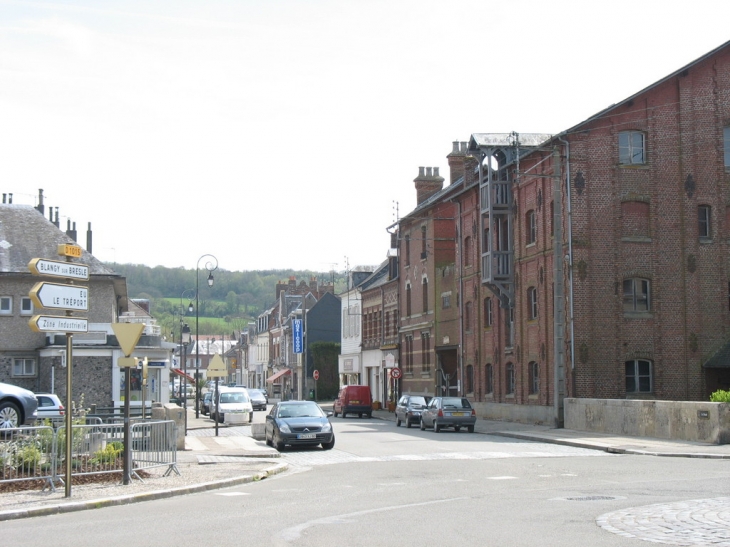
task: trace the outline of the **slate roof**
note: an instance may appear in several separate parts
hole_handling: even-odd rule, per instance
[[[78,244],[32,206],[16,204],[0,204],[0,273],[28,273],[28,263],[34,258],[43,258],[51,260],[63,260],[57,253],[57,245],[62,244]],[[120,276],[84,249],[79,263],[88,265],[90,275]]]

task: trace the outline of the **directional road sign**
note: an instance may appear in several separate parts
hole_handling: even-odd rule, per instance
[[[72,333],[84,333],[88,332],[88,321],[84,318],[40,315],[34,315],[29,322],[29,327],[36,332],[49,332]]]
[[[34,258],[29,262],[28,267],[32,274],[56,277],[70,278],[82,280],[89,280],[89,268],[87,265],[74,263],[50,260],[39,258]]]
[[[88,311],[88,288],[84,286],[68,285],[44,282],[40,282],[35,284],[29,295],[35,305],[42,308]]]

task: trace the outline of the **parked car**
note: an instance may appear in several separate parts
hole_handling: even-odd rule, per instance
[[[341,414],[343,419],[348,414],[358,414],[361,419],[365,414],[368,418],[372,417],[372,398],[369,386],[363,385],[349,385],[343,387],[335,401],[333,407],[334,418]]]
[[[415,424],[419,424],[422,410],[427,406],[432,396],[412,395],[405,394],[400,398],[395,409],[396,426],[400,426],[403,422],[408,429]]]
[[[295,446],[312,446],[321,445],[324,450],[333,449],[335,442],[335,438],[332,425],[329,419],[331,412],[325,413],[315,401],[305,401],[294,400],[275,403],[266,417],[265,430],[266,445],[273,446],[281,452],[286,445]]]
[[[203,396],[201,403],[201,407],[200,412],[205,415],[210,415],[210,404],[212,400],[213,396],[213,391],[207,391]]]
[[[0,429],[20,427],[24,425],[32,425],[37,419],[37,414],[38,402],[33,392],[23,388],[13,385],[4,383],[0,383]]]
[[[253,418],[253,410],[250,398],[245,388],[229,387],[218,387],[217,401],[215,397],[211,400],[210,407],[210,414],[211,418],[221,423],[241,424],[242,423],[251,423]]]
[[[253,410],[267,410],[267,399],[264,394],[262,390],[253,388],[249,388],[248,392],[251,399]]]
[[[56,394],[48,393],[36,393],[35,395],[38,402],[37,416],[39,421],[40,420],[50,419],[54,421],[59,421],[65,417],[65,409],[60,399]]]
[[[469,432],[472,433],[476,422],[476,413],[467,399],[460,397],[434,397],[429,403],[427,407],[421,412],[420,425],[420,429],[423,430],[427,427],[432,427],[437,434],[443,427],[453,427],[456,432],[460,431],[461,427],[466,427]]]

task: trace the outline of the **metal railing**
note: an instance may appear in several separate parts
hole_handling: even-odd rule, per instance
[[[62,476],[65,465],[66,429],[65,424],[55,428],[50,425],[0,430],[0,482],[43,480],[42,490],[49,486],[53,491],[57,483],[63,484]],[[71,435],[71,475],[76,476],[123,472],[124,423],[101,423],[73,424]],[[173,472],[180,474],[176,464],[177,427],[174,421],[146,421],[132,424],[130,429],[131,447],[131,475],[141,480],[136,471],[167,466],[166,476]]]

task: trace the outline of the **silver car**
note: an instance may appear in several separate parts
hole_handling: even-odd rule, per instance
[[[24,425],[32,425],[37,419],[37,413],[38,403],[34,393],[26,389],[16,386],[10,384],[0,383],[0,429],[20,427]]]
[[[456,432],[460,431],[461,427],[466,427],[469,433],[473,433],[476,420],[476,413],[467,398],[461,397],[434,397],[429,403],[427,407],[421,412],[420,425],[420,429],[423,430],[427,427],[432,427],[437,434],[443,427],[453,427]]]

